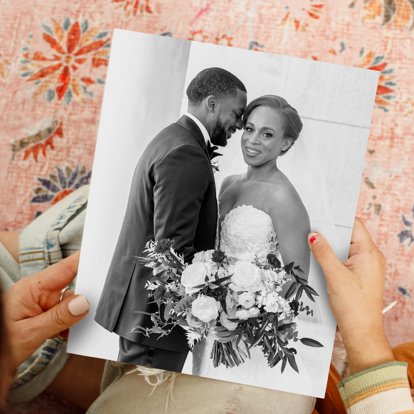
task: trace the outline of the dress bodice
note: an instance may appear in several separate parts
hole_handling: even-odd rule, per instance
[[[280,257],[278,249],[278,244],[271,217],[265,212],[250,205],[241,205],[232,209],[224,218],[221,224],[220,243],[220,249],[225,252],[228,256],[236,258],[240,260],[252,260],[256,257],[259,258],[264,258],[270,253],[274,253]]]

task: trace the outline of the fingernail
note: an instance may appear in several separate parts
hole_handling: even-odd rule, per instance
[[[308,239],[310,244],[312,245],[316,242],[318,241],[319,237],[318,233],[311,233],[310,235],[309,233]]]
[[[81,295],[80,295],[78,296],[77,296],[69,302],[68,306],[70,313],[74,316],[78,316],[85,313],[89,310],[90,306],[89,303],[85,297]]]

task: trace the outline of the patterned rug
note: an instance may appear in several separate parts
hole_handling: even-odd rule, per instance
[[[414,153],[414,83],[412,79],[414,60],[414,2],[409,0],[219,0],[89,0],[52,2],[43,0],[0,0],[0,158],[1,208],[0,229],[19,230],[47,208],[80,186],[89,183],[113,28],[121,28],[299,57],[372,69],[381,72],[357,215],[362,217],[388,260],[384,306],[395,300],[399,303],[386,316],[386,329],[390,341],[393,345],[413,338],[414,252],[414,167],[410,155]]]

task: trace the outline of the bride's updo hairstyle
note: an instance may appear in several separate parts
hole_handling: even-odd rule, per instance
[[[247,105],[246,109],[243,115],[243,126],[245,126],[250,115],[256,107],[264,106],[272,108],[278,111],[282,115],[284,130],[284,137],[293,139],[292,144],[289,148],[281,151],[280,155],[284,155],[298,138],[303,126],[303,124],[295,108],[294,108],[282,97],[274,95],[265,95],[255,99]]]

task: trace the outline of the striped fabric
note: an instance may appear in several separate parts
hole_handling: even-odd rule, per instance
[[[383,414],[414,414],[414,404],[410,393],[410,389],[407,377],[407,363],[395,361],[389,363],[381,364],[357,373],[344,379],[338,386],[341,397],[349,414],[364,414],[368,413]]]

